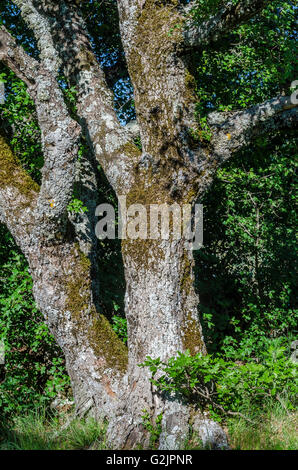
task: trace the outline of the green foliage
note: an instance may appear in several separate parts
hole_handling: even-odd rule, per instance
[[[205,117],[201,117],[200,121],[195,129],[191,128],[189,129],[189,133],[194,140],[194,141],[198,141],[203,143],[210,142],[212,137],[212,131],[210,127],[207,122],[207,118]]]
[[[20,415],[16,415],[10,425],[0,423],[0,450],[88,450],[107,450],[105,439],[106,425],[96,422],[92,419],[81,420],[73,419],[67,414],[48,414],[43,408]],[[261,409],[258,415],[254,415],[255,423],[251,424],[246,420],[239,418],[229,419],[227,425],[229,436],[229,443],[232,449],[241,450],[297,450],[297,413],[290,413],[279,404],[267,405]],[[202,449],[202,445],[194,434],[186,446],[185,450]],[[146,411],[145,421],[149,419],[149,415]]]
[[[191,358],[187,355],[169,364],[152,363],[150,367],[170,368],[171,377],[163,380],[164,391],[175,392],[180,387],[191,401],[201,386],[205,393],[216,382],[216,404],[226,411],[245,410],[249,404],[261,407],[266,396],[276,401],[278,395],[290,408],[293,402],[282,397],[292,393],[293,366],[284,359],[285,350],[273,360],[273,352],[268,352],[274,338],[286,345],[297,332],[297,311],[294,294],[296,274],[295,270],[296,250],[294,233],[296,224],[294,185],[297,165],[295,161],[295,142],[290,142],[291,133],[267,134],[220,169],[210,192],[204,197],[204,247],[196,255],[197,285],[200,296],[200,310],[208,352],[222,354],[221,359],[213,356]],[[237,28],[218,44],[190,57],[190,70],[195,73],[198,99],[196,108],[197,128],[188,130],[194,140],[207,145],[212,136],[205,117],[212,110],[226,111],[246,107],[265,100],[282,92],[289,93],[291,81],[297,78],[294,60],[296,49],[295,5],[290,1],[272,1],[260,16]],[[0,225],[0,260],[1,270],[0,289],[0,339],[5,338],[6,362],[0,369],[0,412],[6,416],[32,408],[41,402],[48,403],[58,393],[65,393],[69,385],[61,352],[46,328],[32,298],[32,283],[26,263],[16,248],[8,232]],[[93,49],[105,72],[108,83],[115,92],[115,107],[123,124],[134,117],[134,104],[118,28],[117,2],[113,0],[103,2],[92,0],[82,3],[83,14],[88,24]],[[35,110],[25,86],[12,72],[1,66],[0,80],[5,82],[6,100],[0,107],[1,129],[9,138],[13,150],[32,177],[39,183],[43,159]],[[123,300],[125,286],[119,242],[104,240],[97,244],[102,293],[101,308],[105,315],[112,319],[114,331],[127,343],[127,334]],[[34,38],[21,20],[18,9],[9,1],[0,1],[3,21],[29,53],[37,57],[38,53]],[[225,3],[221,0],[197,0],[191,13],[194,22],[201,23]],[[99,189],[98,202],[109,202],[116,205],[116,198],[100,167],[97,175]],[[76,89],[61,77],[60,84],[72,116],[76,116]],[[86,208],[77,193],[68,208],[71,213],[82,213]],[[86,142],[82,141],[79,153],[79,159],[88,151]],[[218,417],[223,411],[210,403]],[[147,425],[158,429],[147,416]],[[141,148],[140,138],[134,142]]]
[[[178,29],[178,30],[182,29],[183,25],[180,23],[175,24],[173,27],[170,28],[168,32],[168,36],[171,37],[174,31]]]
[[[254,420],[253,424],[242,418],[238,419],[230,419],[227,424],[229,436],[229,442],[232,449],[239,450],[297,450],[298,445],[297,426],[298,412],[290,412],[279,403],[273,403],[269,401],[260,408],[258,413],[253,416]]]
[[[4,227],[0,226],[1,241],[0,250],[0,341],[4,341],[5,349],[5,364],[0,367],[0,416],[8,416],[13,413],[26,411],[40,403],[49,404],[57,394],[67,394],[71,383],[65,369],[65,362],[60,349],[45,325],[42,317],[35,305],[32,294],[32,281],[26,261],[15,246],[12,238]]]
[[[196,0],[193,2],[193,6],[190,11],[190,16],[193,18],[194,22],[201,22],[207,19],[212,15],[216,14],[226,3],[224,0]],[[237,4],[239,0],[231,0],[231,4]]]
[[[137,147],[138,149],[142,151],[142,144],[140,136],[139,136],[135,138],[134,139],[134,143]]]
[[[297,328],[298,311],[296,306],[295,289],[297,249],[295,239],[295,232],[297,224],[297,215],[295,209],[295,183],[297,163],[295,156],[295,140],[281,142],[279,136],[269,142],[265,137],[225,166],[218,173],[211,190],[204,198],[204,247],[196,253],[196,261],[197,285],[200,296],[200,310],[206,340],[209,352],[221,351],[230,358],[240,359],[250,356],[258,355],[270,339],[281,336],[294,339]]]
[[[273,337],[287,337],[289,342],[297,333],[297,305],[294,293],[295,288],[297,249],[295,243],[295,228],[298,219],[294,209],[295,201],[295,190],[297,142],[293,137],[293,133],[286,131],[262,136],[252,145],[236,155],[218,171],[214,183],[202,202],[204,206],[204,247],[196,253],[196,283],[200,299],[200,315],[209,352],[221,352],[230,358],[241,359],[258,355]],[[283,92],[289,95],[291,82],[296,78],[296,64],[294,59],[296,46],[295,5],[290,1],[271,1],[259,16],[236,28],[217,44],[191,56],[191,69],[195,76],[198,100],[196,110],[198,125],[193,137],[202,142],[208,142],[208,137],[205,133],[206,117],[211,111],[228,111],[242,108],[262,102]],[[197,1],[192,13],[194,22],[200,22],[215,12],[224,3],[220,1]]]
[[[289,93],[291,82],[296,79],[297,65],[293,59],[295,55],[297,35],[295,22],[296,12],[293,2],[289,1],[272,1],[257,19],[253,19],[237,28],[225,39],[221,40],[216,46],[216,51],[213,47],[207,48],[191,58],[197,81],[198,102],[197,107],[197,115],[199,119],[214,110],[223,111],[242,108],[264,101],[282,92]],[[204,12],[206,2],[201,1]],[[215,6],[216,2],[210,2]]]
[[[127,342],[127,323],[126,319],[120,316],[116,315],[115,314],[112,318],[112,327],[113,329],[116,333],[122,340],[125,345]]]
[[[40,133],[35,108],[33,102],[29,96],[25,84],[15,76],[15,74],[1,65],[0,68],[0,82],[5,83],[5,102],[0,105],[0,123],[2,132],[8,137],[12,150],[24,167],[35,181],[40,183],[40,170],[43,164],[43,156],[41,146]]]
[[[80,200],[74,197],[73,197],[70,203],[68,204],[67,209],[70,213],[82,214],[88,210],[86,206],[84,206],[83,202]]]
[[[73,119],[78,119],[77,114],[77,108],[76,104],[77,98],[77,91],[76,86],[71,86],[66,83],[63,76],[62,76],[58,79],[63,94],[66,105],[70,114]]]
[[[268,399],[282,401],[285,407],[293,410],[298,391],[297,366],[286,357],[286,348],[277,342],[273,342],[261,358],[255,361],[239,362],[226,361],[222,358],[209,355],[203,356],[199,354],[191,356],[189,352],[181,353],[165,362],[147,357],[145,362],[139,366],[148,366],[152,374],[151,382],[156,386],[159,391],[177,395],[181,395],[196,406],[204,409],[208,408],[217,419],[225,415],[241,413],[259,407]],[[158,371],[158,378],[155,377]]]
[[[149,448],[152,449],[156,449],[162,429],[162,417],[163,417],[162,413],[158,415],[157,416],[155,420],[155,424],[153,423],[149,413],[145,408],[143,411],[144,414],[142,415],[143,425],[148,432],[150,433]]]

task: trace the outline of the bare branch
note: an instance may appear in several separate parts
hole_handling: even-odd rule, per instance
[[[37,72],[39,64],[35,59],[26,54],[22,47],[17,46],[15,39],[9,33],[4,26],[0,26],[0,60],[4,63],[22,80],[26,83],[29,88],[34,85],[37,77]]]
[[[263,134],[278,130],[297,126],[298,118],[298,105],[293,103],[290,97],[280,96],[251,107],[244,110],[231,113],[211,113],[208,117],[208,122],[213,131],[213,137],[211,142],[215,153],[218,157],[220,162],[229,158],[235,152],[246,146],[257,137]]]
[[[269,2],[268,0],[241,0],[235,5],[231,1],[221,8],[216,15],[203,22],[201,25],[190,24],[185,31],[184,36],[186,49],[191,48],[199,48],[217,41],[224,36],[240,25],[246,22],[255,16],[266,7]]]

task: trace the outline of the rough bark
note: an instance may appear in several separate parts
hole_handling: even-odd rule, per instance
[[[34,227],[34,208],[37,199],[39,187],[27,174],[21,167],[19,163],[12,153],[9,146],[2,135],[0,135],[0,218],[2,223],[6,224],[11,233],[16,240],[23,253],[27,254],[30,244],[31,234]]]
[[[105,318],[97,311],[93,296],[90,261],[79,249],[75,243],[65,243],[49,247],[42,244],[34,246],[29,257],[30,271],[34,282],[33,293],[39,307],[43,313],[46,322],[55,338],[65,354],[66,364],[70,377],[78,414],[82,415],[89,411],[98,418],[110,418],[120,404],[119,399],[121,382],[125,372],[127,363],[127,354],[126,349],[114,332]]]
[[[205,347],[197,313],[198,298],[194,290],[192,251],[185,248],[185,240],[147,240],[145,244],[139,241],[125,240],[123,251],[127,290],[125,299],[128,328],[128,400],[124,415],[111,424],[111,440],[119,447],[124,444],[129,447],[143,442],[141,423],[141,417],[145,410],[155,419],[161,412],[163,416],[163,430],[160,440],[160,449],[173,449],[179,447],[188,434],[188,425],[190,418],[190,410],[187,405],[178,401],[172,401],[156,393],[149,381],[150,372],[138,367],[148,356],[165,360],[181,351],[190,350],[192,354],[199,352],[205,353]]]
[[[97,191],[96,165],[99,161],[118,197],[126,195],[128,205],[141,202],[146,208],[151,204],[193,204],[208,188],[219,165],[260,133],[293,125],[297,119],[297,111],[287,98],[281,97],[243,111],[209,115],[209,124],[214,134],[208,146],[193,142],[190,130],[195,126],[194,109],[196,100],[194,79],[182,53],[186,47],[208,44],[258,12],[267,2],[243,1],[232,7],[230,3],[192,35],[175,28],[175,24],[184,24],[184,11],[176,0],[118,0],[120,29],[130,76],[134,89],[137,118],[133,131],[120,125],[113,108],[112,95],[90,45],[88,33],[78,6],[70,1],[16,0],[24,19],[35,34],[40,52],[39,62],[28,56],[3,27],[0,33],[0,58],[28,85],[28,92],[34,100],[41,129],[45,163],[41,188],[34,184],[12,155],[5,141],[1,139],[0,183],[0,218],[8,227],[28,259],[34,284],[34,295],[47,323],[65,355],[78,411],[83,414],[90,409],[98,418],[107,417],[110,423],[108,434],[110,443],[114,448],[148,445],[148,437],[142,425],[143,409],[155,417],[163,412],[160,448],[177,449],[184,443],[193,411],[186,403],[159,395],[151,387],[148,372],[138,367],[147,355],[165,360],[179,351],[189,350],[193,353],[206,351],[197,313],[198,299],[193,287],[192,253],[181,240],[123,240],[123,256],[127,288],[124,306],[128,323],[128,353],[98,309],[100,286],[96,264],[96,240],[94,232],[94,212]],[[69,116],[57,79],[60,65],[68,81],[77,88],[77,115],[75,120]],[[80,185],[81,197],[89,210],[87,215],[75,217],[68,215],[67,208],[75,181]],[[88,139],[90,154],[77,163],[76,157],[80,132]],[[142,152],[132,143],[136,130],[141,134]],[[211,434],[214,427],[218,436],[218,427],[208,424]],[[17,214],[20,223],[14,223]]]
[[[77,155],[80,129],[77,123],[70,117],[63,99],[62,92],[54,76],[38,62],[24,52],[22,48],[18,47],[14,39],[2,26],[0,33],[0,58],[22,79],[27,82],[29,94],[34,101],[41,132],[42,145],[45,163],[42,172],[42,182],[38,197],[36,209],[36,217],[38,221],[35,227],[39,233],[35,235],[47,238],[60,238],[66,229],[67,221],[67,205],[70,200],[73,189],[75,170],[75,159]]]
[[[107,320],[100,314],[94,295],[95,288],[93,279],[94,267],[89,259],[80,249],[71,232],[63,240],[52,243],[37,230],[39,219],[35,216],[37,206],[39,187],[30,178],[13,155],[5,140],[0,137],[0,200],[1,220],[6,224],[28,260],[33,282],[33,293],[38,306],[42,312],[47,325],[65,354],[67,370],[70,376],[78,413],[83,414],[90,408],[95,416],[102,418],[112,416],[119,405],[120,390],[127,365],[127,351],[123,344],[115,334]]]
[[[208,115],[208,122],[213,130],[213,136],[211,142],[213,154],[217,156],[219,163],[222,163],[229,158],[236,152],[247,146],[257,137],[273,131],[295,128],[297,126],[298,118],[297,105],[291,101],[291,97],[280,96],[243,110],[229,113],[220,113],[216,112]]]

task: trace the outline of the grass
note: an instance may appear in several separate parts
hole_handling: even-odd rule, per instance
[[[239,450],[297,450],[298,446],[298,411],[287,412],[279,403],[270,408],[269,407],[259,414],[255,419],[255,426],[242,419],[238,420],[231,420],[228,424],[228,431],[231,448]]]
[[[9,426],[3,426],[0,430],[0,450],[100,450],[107,449],[105,438],[106,425],[96,422],[92,417],[85,420],[71,419],[69,413],[49,414],[39,408],[39,410],[15,417]],[[233,418],[227,422],[225,428],[228,434],[231,449],[242,450],[296,450],[298,446],[298,411],[289,412],[279,403],[264,406],[263,410],[254,411],[249,417],[253,419],[254,425],[243,419]],[[196,436],[192,436],[186,447],[187,450],[202,449],[202,445]]]
[[[49,415],[40,409],[36,411],[27,413],[23,416],[18,416],[14,418],[10,425],[2,426],[0,433],[0,450],[80,450],[89,449],[100,450],[105,448],[105,425],[101,424],[90,418],[85,420],[75,419],[70,420],[70,416],[66,414],[55,414]]]
[[[229,418],[226,422],[221,424],[227,435],[229,444],[231,450],[297,450],[298,446],[298,411],[289,411],[283,403],[269,401],[264,404],[263,409],[249,409],[244,415],[252,421],[250,423],[245,419],[238,417]],[[190,438],[185,447],[188,450],[204,450],[202,442],[197,434],[193,433]],[[206,450],[211,447],[205,447]]]

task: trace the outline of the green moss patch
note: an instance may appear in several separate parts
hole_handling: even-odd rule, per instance
[[[22,167],[19,161],[13,154],[9,146],[4,138],[0,134],[0,187],[5,187],[10,186],[15,188],[23,195],[27,198],[31,198],[35,193],[39,191],[39,187],[37,183],[34,182]]]
[[[67,297],[66,309],[71,313],[73,320],[79,329],[83,331],[87,328],[87,336],[96,355],[103,358],[109,368],[115,368],[122,372],[126,371],[127,363],[127,348],[118,337],[105,317],[97,312],[92,302],[91,281],[90,273],[91,263],[89,259],[76,246],[72,254],[75,258],[75,271],[71,276],[66,285]]]

